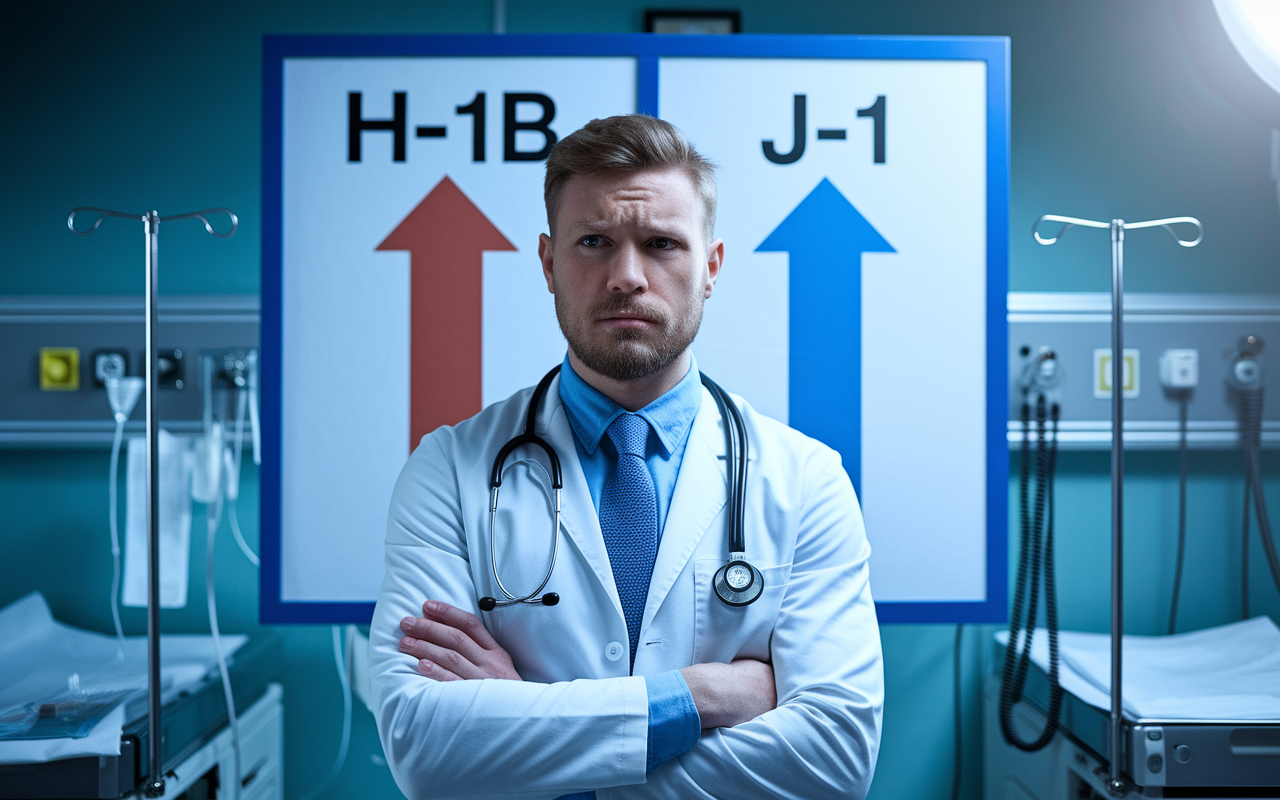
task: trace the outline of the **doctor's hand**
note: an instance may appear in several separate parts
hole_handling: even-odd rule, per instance
[[[520,681],[521,677],[514,669],[510,656],[491,636],[480,619],[474,615],[440,601],[427,601],[423,606],[423,617],[405,617],[399,625],[404,635],[399,644],[399,651],[418,659],[416,670],[424,676],[441,681],[493,678]]]
[[[703,728],[730,727],[749,721],[776,707],[776,688],[773,669],[769,663],[746,658],[727,663],[709,663],[692,665],[681,670],[697,708]]]

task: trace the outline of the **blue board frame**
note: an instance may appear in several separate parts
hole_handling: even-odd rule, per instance
[[[488,34],[480,35],[337,35],[265,36],[263,43],[263,79],[261,349],[262,447],[260,531],[260,619],[262,623],[369,623],[375,604],[368,602],[287,602],[281,596],[282,345],[283,191],[282,158],[283,69],[286,58],[457,56],[617,56],[637,58],[637,111],[657,115],[659,59],[665,57],[927,60],[982,60],[987,64],[987,481],[986,600],[973,602],[876,602],[880,623],[1001,623],[1007,620],[1008,519],[1007,376],[1007,318],[1010,150],[1010,40],[1006,37],[940,37],[740,34],[729,36],[686,36],[647,34]]]

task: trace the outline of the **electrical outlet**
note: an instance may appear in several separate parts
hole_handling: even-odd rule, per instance
[[[1096,399],[1110,399],[1112,392],[1112,354],[1110,348],[1100,348],[1093,351],[1093,394]],[[1137,399],[1140,395],[1140,351],[1135,348],[1125,348],[1123,353],[1122,374],[1124,399]]]
[[[1173,390],[1184,390],[1193,388],[1198,385],[1198,351],[1194,349],[1168,349],[1162,355],[1159,360],[1161,383],[1165,388]]]

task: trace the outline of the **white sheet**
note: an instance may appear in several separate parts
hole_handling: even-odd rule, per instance
[[[43,595],[35,591],[0,610],[0,712],[26,703],[37,702],[67,687],[70,675],[79,675],[79,686],[85,690],[113,687],[146,687],[146,637],[125,637],[124,657],[119,659],[116,637],[75,628],[55,621]],[[123,724],[147,711],[144,693],[108,713],[86,737],[33,740],[0,740],[0,763],[24,763],[93,755],[118,755]],[[211,636],[174,634],[161,636],[162,678],[162,701],[200,682],[210,670],[217,670]],[[222,642],[228,658],[248,640],[246,635],[223,635]]]
[[[1123,710],[1131,719],[1197,720],[1280,720],[1280,628],[1266,616],[1174,636],[1125,636],[1123,652]],[[1110,635],[1065,631],[1060,633],[1060,680],[1062,687],[1091,705],[1108,711],[1110,707]],[[1032,646],[1032,660],[1043,669],[1048,670],[1047,630],[1037,629]],[[996,639],[1007,644],[1008,631],[999,631]]]

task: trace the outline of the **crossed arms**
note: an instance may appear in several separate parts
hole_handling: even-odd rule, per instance
[[[464,680],[495,679],[521,681],[508,653],[495,641],[478,617],[441,601],[429,600],[422,605],[423,617],[406,617],[401,622],[400,652],[418,659],[416,670],[425,677],[444,682]],[[681,672],[688,686],[704,729],[730,727],[751,720],[776,707],[776,692],[772,667],[761,661],[744,658],[728,664],[716,663],[698,664],[683,668]]]
[[[695,747],[646,776],[647,700],[643,676],[537,682],[519,680],[510,658],[476,617],[449,604],[420,606],[424,597],[465,601],[475,596],[456,478],[446,459],[436,457],[403,474],[395,496],[434,495],[410,509],[393,504],[387,542],[387,574],[373,625],[372,663],[382,743],[401,789],[411,798],[484,797],[552,798],[593,789],[601,800],[670,797],[863,797],[869,787],[878,748],[882,681],[879,642],[867,580],[868,549],[851,487],[835,455],[825,450],[809,454],[801,466],[805,490],[796,511],[798,528],[790,575],[769,644],[771,663],[737,661],[731,664],[696,664],[682,670],[702,719],[703,735]],[[776,709],[767,687],[776,689]],[[421,508],[436,509],[424,519]]]

